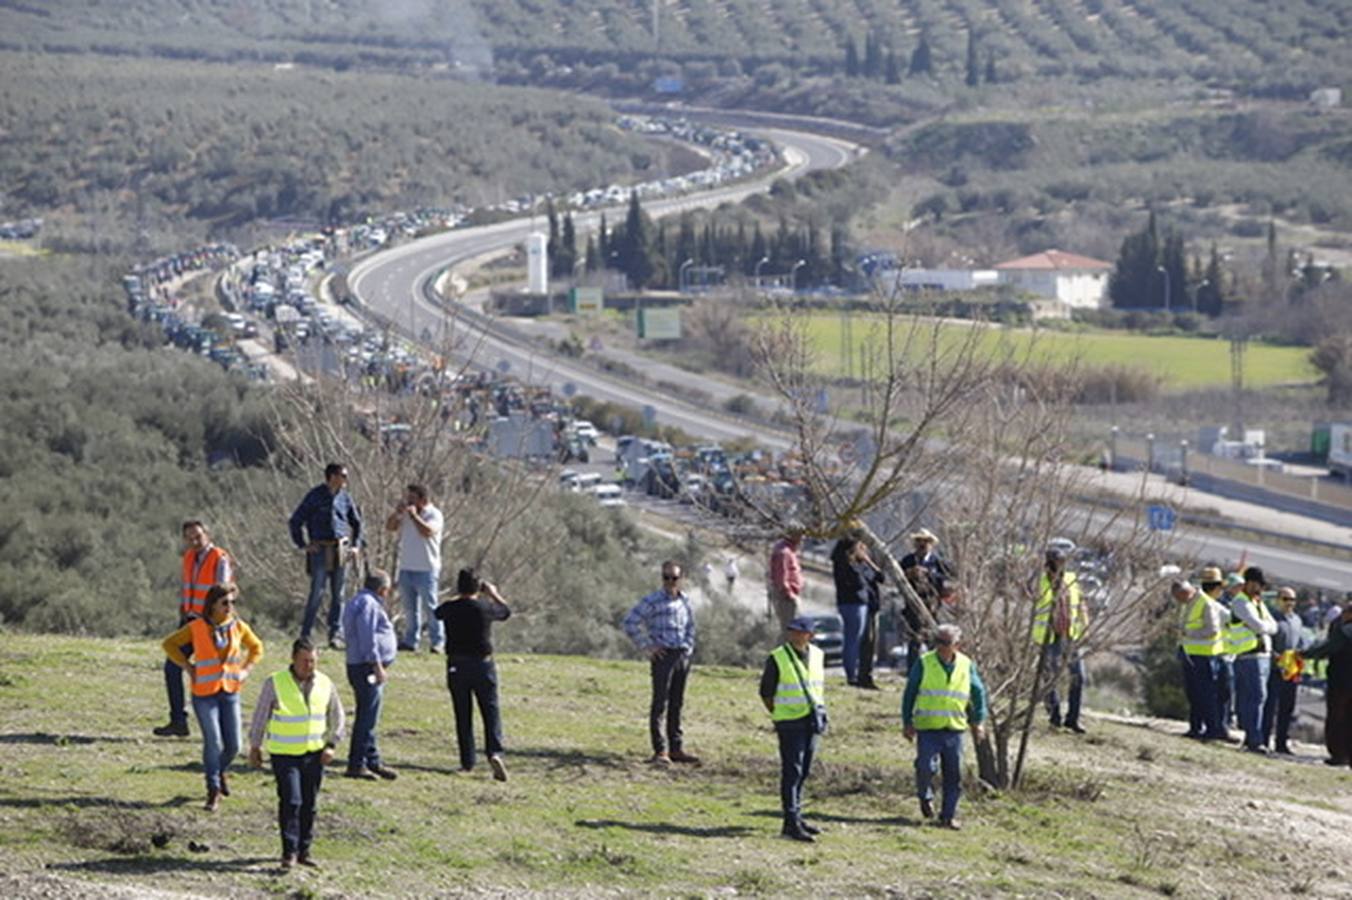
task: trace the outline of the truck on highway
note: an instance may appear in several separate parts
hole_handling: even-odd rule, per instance
[[[1352,482],[1352,423],[1331,423],[1329,426],[1328,465],[1330,472],[1335,475],[1340,475],[1347,481]]]

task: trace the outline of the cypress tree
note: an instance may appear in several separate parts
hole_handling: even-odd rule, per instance
[[[845,46],[845,73],[848,78],[857,78],[860,73],[860,64],[858,52],[854,37],[850,35],[847,39]]]
[[[887,50],[885,58],[885,83],[889,85],[896,85],[900,83],[901,79],[901,74],[900,67],[893,49],[890,46]]]
[[[993,51],[988,51],[986,61],[984,79],[986,83],[991,84],[998,82],[995,58]]]
[[[965,83],[969,87],[979,86],[980,81],[980,72],[978,60],[977,43],[974,29],[969,29],[967,46]]]
[[[868,78],[879,78],[882,74],[882,60],[880,40],[876,32],[870,29],[866,36],[865,47],[865,53],[863,63],[863,75]]]
[[[916,47],[911,56],[908,70],[910,75],[928,74],[932,72],[932,53],[926,36],[923,32]]]

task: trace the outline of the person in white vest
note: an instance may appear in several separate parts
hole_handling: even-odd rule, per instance
[[[279,826],[282,843],[281,867],[288,870],[297,864],[319,868],[311,853],[318,794],[322,783],[324,767],[331,761],[345,729],[345,714],[337,691],[328,677],[317,670],[317,650],[308,638],[294,641],[290,668],[276,672],[264,683],[251,724],[249,762],[254,768],[262,768],[264,746],[268,751],[277,785]]]

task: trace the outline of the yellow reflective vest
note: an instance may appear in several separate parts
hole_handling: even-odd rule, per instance
[[[289,668],[272,674],[271,679],[276,698],[276,707],[268,723],[265,747],[272,755],[297,756],[323,749],[328,707],[332,691],[332,682],[328,677],[315,671],[308,702]]]
[[[775,721],[787,721],[800,719],[812,714],[813,704],[824,705],[824,654],[820,648],[809,643],[807,647],[807,663],[805,668],[792,646],[786,643],[776,648],[770,656],[777,663],[778,679],[771,718]],[[804,690],[804,683],[811,696]]]
[[[1243,594],[1236,594],[1232,600],[1230,620],[1225,630],[1225,652],[1238,655],[1254,650],[1261,646],[1261,639],[1233,611],[1234,604],[1242,600],[1247,601],[1254,610],[1256,615],[1261,620],[1276,623],[1261,597],[1252,599]]]
[[[1055,607],[1056,593],[1045,570],[1039,578],[1039,595],[1034,617],[1032,636],[1033,642],[1038,645],[1053,643],[1057,637],[1052,627],[1052,619]],[[1067,599],[1070,622],[1069,633],[1069,640],[1078,640],[1082,637],[1084,629],[1081,607],[1081,592],[1076,574],[1065,570],[1062,574],[1062,581]]]
[[[930,651],[921,656],[922,672],[921,681],[912,712],[912,725],[918,730],[949,730],[964,731],[968,726],[967,711],[970,699],[972,664],[970,658],[960,652],[956,653],[951,674],[945,670],[935,651]]]
[[[1190,603],[1184,623],[1181,645],[1185,653],[1192,656],[1218,656],[1224,652],[1224,636],[1219,628],[1215,634],[1208,637],[1198,635],[1205,630],[1208,603],[1216,602],[1203,592],[1199,590]]]

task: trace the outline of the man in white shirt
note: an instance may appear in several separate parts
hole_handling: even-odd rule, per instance
[[[409,484],[399,504],[386,520],[387,530],[399,533],[399,568],[397,580],[407,620],[407,629],[398,650],[416,651],[419,643],[424,611],[428,613],[428,629],[432,652],[441,653],[444,647],[444,626],[432,613],[438,604],[437,590],[441,561],[441,543],[444,525],[442,513],[430,503],[429,493],[423,485]]]

